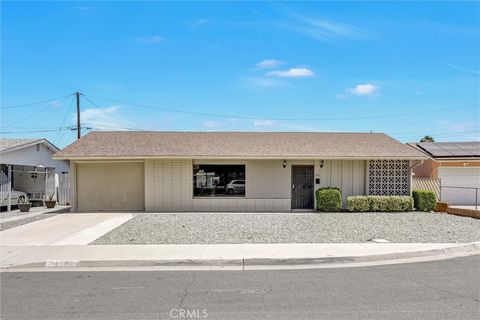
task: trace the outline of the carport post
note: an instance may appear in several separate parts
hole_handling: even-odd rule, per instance
[[[475,189],[475,210],[478,210],[478,190],[480,189],[476,188]]]
[[[10,163],[8,166],[7,164],[8,172],[8,183],[7,181],[8,187],[8,198],[7,211],[10,212],[11,210],[11,203],[12,179],[11,180],[12,170]]]
[[[45,194],[43,198],[43,206],[45,206],[45,202],[47,198],[47,191],[48,181],[47,180],[48,176],[48,169],[46,166],[45,171]]]

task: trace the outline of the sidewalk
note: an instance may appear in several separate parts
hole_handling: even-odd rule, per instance
[[[14,268],[103,268],[142,267],[162,267],[166,268],[191,267],[208,268],[214,267],[238,270],[244,270],[254,268],[270,268],[274,266],[281,266],[285,268],[300,266],[307,266],[314,267],[364,263],[385,262],[394,263],[400,259],[425,258],[443,259],[458,256],[480,254],[480,242],[470,244],[388,243],[301,244],[248,244],[206,245],[98,245],[94,246],[74,245],[46,246],[0,246],[0,268],[4,269]]]

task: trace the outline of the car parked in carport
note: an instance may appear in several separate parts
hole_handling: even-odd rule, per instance
[[[11,193],[11,205],[17,205],[19,199],[21,198],[25,198],[29,199],[29,198],[26,192],[16,190],[12,190]],[[6,206],[8,206],[8,192],[2,192],[1,194],[0,201],[0,205],[1,207]]]

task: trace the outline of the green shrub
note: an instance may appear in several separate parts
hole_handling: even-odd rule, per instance
[[[413,198],[409,196],[388,196],[388,207],[389,211],[398,212],[405,211],[409,211],[413,210]]]
[[[375,212],[392,212],[409,211],[413,209],[413,201],[412,197],[408,196],[352,196],[347,198],[347,208],[349,211],[362,212],[368,211]]]
[[[386,196],[368,196],[369,205],[370,211],[378,212],[379,211],[387,211],[387,199],[384,197]]]
[[[342,207],[342,197],[340,189],[333,187],[328,188],[321,188],[316,190],[316,202],[317,210],[324,212],[331,212],[340,211]]]
[[[419,211],[423,211],[427,212],[431,211],[435,208],[436,204],[436,196],[434,192],[429,190],[414,190],[412,193],[414,201],[414,207]]]
[[[351,197],[347,197],[347,209],[350,211],[365,212],[370,210],[369,201],[367,196],[349,196]]]

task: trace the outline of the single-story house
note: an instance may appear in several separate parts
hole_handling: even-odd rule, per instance
[[[474,205],[477,195],[477,201],[480,201],[480,141],[472,141],[470,142],[430,142],[410,143],[410,145],[427,155],[430,158],[420,165],[414,168],[414,175],[418,178],[424,178],[439,179],[441,187],[440,198],[444,201],[459,205]]]
[[[71,194],[73,210],[82,211],[110,211],[123,210],[154,211],[237,211],[244,212],[310,210],[315,207],[314,193],[317,188],[332,186],[341,188],[345,205],[346,197],[352,195],[409,195],[411,191],[411,172],[413,167],[426,158],[425,154],[384,134],[376,133],[263,132],[91,132],[53,156],[58,160],[70,160]]]
[[[0,138],[0,206],[16,205],[18,195],[27,195],[32,202],[37,202],[41,203],[45,200],[45,196],[50,193],[54,194],[56,201],[61,180],[68,181],[69,161],[52,159],[53,154],[60,150],[46,139],[10,139]]]

